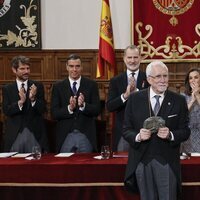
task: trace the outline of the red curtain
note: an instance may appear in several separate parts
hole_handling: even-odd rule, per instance
[[[133,7],[132,12],[133,19],[132,22],[132,35],[134,44],[138,45],[141,47],[143,58],[152,59],[158,58],[161,59],[183,59],[200,58],[200,15],[199,13],[200,9],[200,5],[199,1],[189,0],[184,0],[180,1],[176,0],[132,0]]]

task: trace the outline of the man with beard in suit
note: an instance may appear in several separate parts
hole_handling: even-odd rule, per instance
[[[129,100],[126,107],[123,131],[123,135],[125,139],[130,145],[128,162],[126,170],[125,183],[126,187],[130,190],[136,192],[139,190],[141,200],[177,200],[180,196],[181,185],[180,164],[180,144],[189,138],[190,134],[190,130],[188,126],[188,110],[185,98],[181,95],[168,90],[168,83],[169,77],[167,65],[160,61],[153,61],[147,66],[146,71],[147,79],[150,85],[149,88],[130,95]]]
[[[110,82],[107,103],[107,107],[108,111],[116,113],[115,114],[115,121],[113,135],[114,140],[113,141],[113,151],[128,151],[129,145],[123,138],[122,135],[122,126],[124,118],[124,112],[127,101],[131,93],[148,87],[148,83],[146,79],[146,74],[140,70],[139,69],[141,58],[140,50],[137,46],[133,45],[129,45],[124,51],[124,62],[126,66],[126,71],[115,77],[110,80]]]
[[[32,146],[39,146],[43,152],[48,151],[48,145],[43,115],[46,111],[46,103],[44,97],[44,89],[42,84],[37,81],[31,80],[29,79],[30,71],[30,59],[24,56],[17,56],[12,59],[12,70],[16,77],[16,81],[4,86],[2,91],[3,95],[3,111],[6,116],[5,130],[4,149],[6,152],[10,151],[22,153],[28,153],[32,152]]]

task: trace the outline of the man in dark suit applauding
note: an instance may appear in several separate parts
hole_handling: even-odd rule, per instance
[[[111,112],[115,112],[116,116],[115,115],[115,120],[113,138],[114,138],[113,145],[113,150],[116,151],[128,151],[129,146],[127,142],[123,139],[122,134],[122,126],[124,118],[124,112],[127,101],[131,93],[148,87],[148,83],[146,79],[146,74],[143,72],[139,70],[141,59],[140,51],[138,47],[134,45],[131,45],[126,48],[124,52],[124,62],[127,68],[125,72],[111,79],[110,82],[107,103],[107,109]]]
[[[53,86],[52,93],[51,110],[53,118],[57,120],[56,137],[56,146],[57,152],[91,152],[97,150],[96,138],[96,134],[95,117],[97,117],[100,111],[100,102],[98,88],[97,83],[94,81],[84,77],[81,75],[83,68],[81,64],[81,60],[78,55],[72,54],[67,58],[66,67],[68,72],[68,76],[66,79],[59,81]]]
[[[131,94],[125,111],[125,115],[123,131],[123,135],[125,139],[130,145],[128,162],[126,171],[125,184],[127,188],[135,192],[139,189],[141,200],[177,200],[180,196],[181,183],[180,172],[180,160],[179,155],[181,142],[187,140],[190,134],[190,130],[188,127],[188,111],[186,102],[183,96],[168,90],[168,79],[169,79],[167,66],[162,61],[154,61],[147,66],[146,71],[147,79],[151,86],[147,89]]]
[[[46,112],[46,103],[44,97],[44,89],[42,84],[38,82],[29,79],[30,71],[30,61],[28,57],[22,56],[17,56],[12,59],[12,70],[16,77],[16,81],[7,85],[3,86],[3,111],[7,118],[5,126],[5,130],[4,151],[15,151],[21,153],[28,153],[32,152],[32,146],[40,146],[41,150],[45,152],[48,151],[48,144],[46,134],[45,126],[43,116],[44,112]]]

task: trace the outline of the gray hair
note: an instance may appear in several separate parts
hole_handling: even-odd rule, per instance
[[[141,54],[141,52],[139,47],[135,45],[130,45],[126,47],[124,51],[124,55],[125,57],[128,49],[135,50],[135,49],[138,50],[140,56]]]
[[[168,68],[162,61],[156,60],[154,61],[153,61],[147,65],[146,70],[146,75],[148,78],[151,74],[152,76],[152,69],[154,66],[158,66],[164,68],[168,71]]]

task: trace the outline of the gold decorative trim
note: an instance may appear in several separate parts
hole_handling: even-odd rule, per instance
[[[13,32],[10,30],[8,30],[7,34],[0,34],[0,41],[7,41],[7,46],[9,46],[13,44],[15,44],[15,47],[35,47],[38,43],[38,34],[36,30],[37,28],[37,24],[34,23],[36,18],[36,16],[31,16],[31,9],[37,10],[37,6],[32,4],[34,0],[31,0],[29,5],[28,8],[24,5],[20,5],[20,9],[24,9],[24,16],[22,16],[20,17],[22,22],[24,25],[24,27],[19,27],[19,25],[16,25],[17,30],[18,28],[19,34],[17,35]],[[0,42],[0,47],[4,46],[1,43]]]
[[[191,47],[189,46],[184,44],[182,38],[180,37],[176,37],[176,43],[174,42],[173,41],[171,36],[167,36],[165,39],[165,44],[162,45],[156,48],[153,46],[154,42],[155,41],[148,41],[149,37],[152,35],[153,31],[153,27],[149,24],[145,26],[145,30],[147,31],[146,35],[143,36],[143,32],[139,29],[143,26],[143,22],[138,22],[135,27],[136,31],[138,34],[138,43],[141,50],[141,53],[143,57],[143,59],[150,57],[150,58],[157,57],[161,58],[162,59],[183,59],[189,56],[191,56],[197,58],[200,56],[200,42],[198,41],[194,41],[195,46]],[[200,24],[196,24],[195,30],[196,34],[200,37]]]
[[[19,187],[23,187],[21,186],[26,187],[90,187],[113,186],[124,186],[124,183],[122,182],[95,182],[93,183],[0,183],[0,186],[6,186]]]
[[[92,183],[0,183],[0,187],[4,186],[15,187],[95,187],[112,186],[124,186],[124,183],[122,182],[96,182]],[[200,186],[200,182],[184,182],[183,181],[182,186]]]

